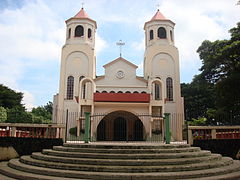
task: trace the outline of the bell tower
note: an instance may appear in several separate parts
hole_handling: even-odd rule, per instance
[[[144,26],[145,34],[145,43],[144,66],[144,78],[149,81],[149,88],[151,92],[150,111],[153,115],[157,111],[164,113],[179,114],[183,114],[183,99],[181,96],[180,85],[179,62],[179,57],[178,50],[175,46],[174,37],[174,29],[175,23],[164,16],[158,9],[157,11],[150,21],[146,22]],[[183,121],[172,120],[171,130],[173,136],[177,139],[182,139],[180,130],[176,128],[173,124],[178,125],[178,127],[182,127]]]
[[[159,54],[163,54],[164,53],[176,59],[173,60],[178,62],[178,51],[176,47],[174,45],[174,29],[175,23],[170,20],[165,18],[163,14],[158,9],[156,13],[152,18],[150,21],[146,22],[144,26],[145,34],[145,45],[144,66],[144,77],[147,78],[154,77],[159,75],[160,71],[157,72],[152,69],[153,62],[152,62],[155,56]]]
[[[82,7],[81,10],[73,17],[65,21],[66,23],[66,41],[62,49],[61,60],[60,77],[59,98],[58,100],[59,104],[58,108],[63,110],[68,109],[72,111],[78,111],[78,107],[77,102],[79,97],[80,87],[80,82],[82,78],[94,79],[96,75],[96,68],[95,45],[95,33],[97,26],[96,21],[92,20],[87,14]]]

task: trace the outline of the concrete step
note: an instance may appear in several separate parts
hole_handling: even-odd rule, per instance
[[[56,177],[45,175],[35,174],[18,170],[10,167],[8,166],[8,162],[1,162],[0,165],[0,173],[3,173],[1,174],[0,175],[0,179],[3,180],[17,180],[15,179],[22,180],[56,180],[75,180],[72,178],[61,178],[54,176]],[[79,180],[83,180],[85,179],[81,179]],[[80,178],[75,178],[78,179]]]
[[[69,152],[57,151],[49,149],[45,149],[41,152],[44,154],[57,156],[66,157],[84,158],[105,159],[169,159],[184,158],[197,157],[208,156],[212,153],[209,151],[189,152],[177,153],[172,153],[146,154],[127,154],[99,153],[91,153],[73,152]]]
[[[114,172],[118,173],[120,172],[133,173],[140,172],[138,173],[145,172],[170,172],[187,171],[198,170],[218,167],[225,166],[229,165],[233,163],[233,161],[231,158],[225,157],[220,161],[204,162],[198,163],[198,164],[176,165],[152,166],[154,165],[148,166],[139,165],[137,166],[130,166],[127,164],[123,165],[125,166],[99,165],[93,165],[79,164],[59,163],[40,160],[38,160],[34,159],[29,156],[23,156],[20,158],[20,162],[30,165],[43,167],[59,169],[72,170],[82,171],[101,172]]]
[[[0,178],[1,180],[17,180],[15,178],[12,178],[4,175],[6,175],[0,174]],[[0,168],[0,172],[1,172],[1,168]],[[0,163],[1,164],[1,163]],[[0,166],[1,166],[1,165]]]
[[[87,148],[80,147],[82,148],[70,147],[59,146],[55,146],[54,145],[53,150],[59,151],[70,152],[77,152],[100,153],[105,153],[124,154],[128,154],[145,153],[143,154],[152,153],[172,153],[189,152],[193,152],[200,151],[200,148],[198,147],[190,147],[180,148],[166,149],[162,148],[158,149],[154,148],[155,149],[148,148],[150,149],[128,149],[120,148],[122,149],[110,148],[109,149],[103,148],[97,148],[93,147]]]
[[[47,161],[57,162],[64,163],[77,164],[98,165],[109,165],[114,166],[118,165],[123,166],[127,164],[127,165],[132,166],[137,166],[141,165],[148,166],[154,165],[152,166],[161,165],[168,165],[191,164],[203,162],[207,162],[221,160],[222,156],[218,154],[211,154],[210,156],[196,157],[187,158],[167,159],[137,159],[139,160],[131,159],[101,159],[79,158],[65,157],[55,156],[39,153],[34,153],[30,156],[35,159]]]
[[[83,148],[92,148],[117,149],[165,149],[182,148],[187,148],[191,146],[188,144],[170,144],[152,143],[145,143],[147,142],[141,143],[125,143],[127,142],[121,143],[113,143],[105,142],[107,143],[102,142],[100,143],[90,143],[86,144],[82,143],[64,143],[63,146],[66,147]]]
[[[170,173],[166,172],[162,172],[140,173],[126,173],[104,172],[96,172],[82,171],[64,170],[48,168],[33,166],[21,163],[19,160],[15,159],[9,161],[9,166],[13,168],[21,171],[44,175],[71,178],[77,178],[82,177],[80,178],[97,179],[112,179],[110,180],[117,179],[131,180],[133,179],[144,180],[149,179],[147,180],[158,179],[175,179],[173,180],[180,179],[187,179],[213,176],[225,174],[239,171],[240,169],[240,162],[238,161],[234,161],[234,163],[230,165],[216,168],[205,169],[205,170],[186,171]]]
[[[240,174],[238,170],[237,172],[227,173],[229,174],[218,175],[210,177],[198,178],[194,178],[191,180],[240,180]],[[187,180],[186,178],[185,180]]]

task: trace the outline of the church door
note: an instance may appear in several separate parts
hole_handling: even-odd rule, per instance
[[[143,125],[141,121],[142,120],[137,119],[139,120],[135,120],[134,125],[134,134],[133,132],[134,136],[134,141],[142,141],[143,139]]]
[[[100,141],[105,141],[106,139],[106,131],[105,133],[106,129],[106,124],[105,120],[102,120],[99,124],[97,130],[97,140]]]
[[[114,122],[114,140],[117,141],[126,141],[126,136],[127,126],[126,119],[122,117],[119,117],[115,119]]]

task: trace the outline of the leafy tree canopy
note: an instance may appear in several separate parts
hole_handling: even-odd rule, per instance
[[[23,93],[19,92],[15,92],[15,91],[1,84],[0,85],[0,106],[1,106],[5,108],[9,108],[9,109],[13,108],[17,106],[23,107],[23,105],[21,104],[23,96]]]
[[[16,107],[9,109],[7,109],[7,118],[6,122],[9,123],[30,123],[34,122],[32,120],[32,115],[28,112],[26,112],[24,108],[18,106],[18,108],[16,105]]]
[[[197,51],[203,64],[200,70],[202,71],[201,76],[205,78],[209,83],[214,83],[217,97],[216,102],[216,108],[220,111],[234,112],[235,113],[240,114],[240,82],[240,21],[235,28],[230,29],[231,36],[230,40],[219,40],[212,42],[208,41],[204,41]]]
[[[4,107],[0,107],[0,123],[3,122],[5,122],[7,119],[7,111]]]
[[[52,114],[52,103],[50,102],[48,103],[46,103],[48,104],[44,106],[40,106],[36,108],[33,108],[31,112],[33,116],[33,121],[36,123],[49,123],[51,122]]]
[[[202,62],[202,66],[200,69],[201,73],[193,78],[192,82],[188,84],[181,84],[182,90],[182,94],[185,99],[185,107],[187,119],[193,120],[193,118],[198,119],[202,117],[207,117],[207,124],[211,123],[216,124],[230,124],[229,121],[234,124],[239,124],[240,110],[240,41],[240,21],[235,28],[230,29],[231,38],[228,40],[217,40],[213,42],[206,40],[200,46],[197,51]],[[225,118],[219,118],[220,116]],[[226,113],[228,117],[226,117]]]

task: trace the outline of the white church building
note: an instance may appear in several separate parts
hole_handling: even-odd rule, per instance
[[[156,117],[162,117],[166,113],[175,114],[177,118],[171,118],[171,131],[172,139],[177,140],[182,140],[183,113],[184,115],[183,102],[180,90],[179,59],[178,49],[174,46],[174,29],[175,23],[164,17],[158,9],[152,19],[144,24],[145,38],[144,71],[142,77],[136,75],[137,66],[121,56],[103,66],[106,74],[96,77],[95,35],[98,23],[89,17],[83,8],[74,16],[66,21],[66,42],[62,48],[59,93],[54,96],[54,109],[53,122],[62,123],[57,110],[72,112],[77,112],[76,124],[79,132],[84,127],[84,113],[89,111],[92,116],[96,114],[105,114],[96,121],[91,120],[91,136],[98,140],[119,140],[116,136],[116,131],[121,131],[120,123],[125,124],[127,119],[128,135],[130,140],[136,139],[140,132],[141,139],[145,140],[152,136],[152,131],[158,127],[162,133],[164,130],[164,120],[158,121],[160,124],[155,122]],[[143,117],[138,115],[146,114],[151,115],[151,118],[142,118]],[[141,128],[136,136],[136,126]],[[120,141],[125,139],[121,136]]]

